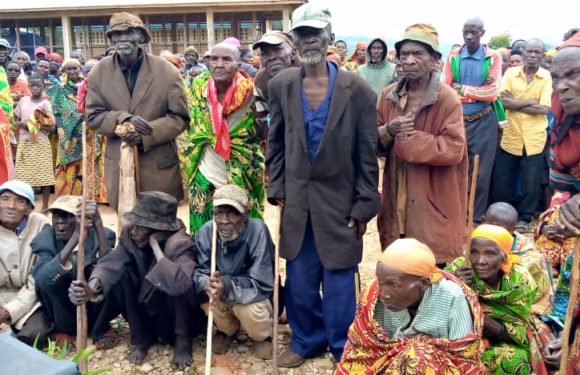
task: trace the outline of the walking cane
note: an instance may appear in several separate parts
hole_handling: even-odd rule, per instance
[[[207,333],[206,331],[207,339],[206,351],[205,370],[205,375],[210,375],[211,371],[212,344],[213,316],[213,312],[211,303],[208,307],[208,316]],[[212,222],[212,242],[211,247],[210,270],[210,278],[216,270],[217,242],[217,227],[215,219]]]
[[[136,194],[138,195],[141,190],[140,175],[139,154],[139,150],[138,148],[135,144],[133,147],[134,163],[135,173],[135,182]]]
[[[571,332],[570,333],[574,310],[577,304],[580,280],[579,281],[580,273],[580,237],[576,237],[576,244],[574,249],[572,271],[570,282],[570,296],[567,308],[565,320],[564,329],[562,336],[562,352],[560,364],[560,373],[565,375],[568,362],[569,350],[569,343]]]
[[[278,205],[277,208],[277,228],[276,232],[275,255],[274,253],[275,260],[274,269],[275,273],[274,277],[273,314],[273,320],[272,343],[273,348],[272,367],[272,375],[278,375],[277,357],[278,337],[277,331],[279,311],[279,280],[280,276],[279,263],[279,254],[282,220],[282,207]]]
[[[465,264],[470,265],[471,240],[470,239],[473,231],[474,215],[474,205],[476,190],[476,184],[478,175],[479,165],[479,155],[475,155],[473,161],[473,168],[471,180],[469,196],[468,215],[468,223],[466,232],[467,236],[466,248],[465,255]]]
[[[88,186],[89,176],[87,176],[87,140],[86,133],[87,129],[86,122],[82,123],[82,174],[83,178],[82,183],[82,194],[83,198],[81,202],[81,215],[80,232],[77,259],[77,281],[85,282],[84,268],[85,248],[85,244],[87,236],[86,219],[86,200],[88,193]],[[76,342],[77,352],[83,351],[87,346],[87,310],[86,303],[77,306],[77,338]],[[82,374],[88,372],[88,364],[86,356],[80,355],[78,365]]]

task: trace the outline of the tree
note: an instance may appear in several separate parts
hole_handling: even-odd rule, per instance
[[[508,48],[511,46],[511,37],[508,32],[504,32],[504,33],[494,36],[491,37],[488,43],[488,46],[493,49],[496,49],[501,47]]]

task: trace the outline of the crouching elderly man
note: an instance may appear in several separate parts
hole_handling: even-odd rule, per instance
[[[30,244],[37,261],[31,272],[35,280],[37,296],[53,329],[51,335],[60,345],[64,342],[74,343],[76,332],[76,306],[68,299],[68,290],[72,281],[76,279],[78,265],[77,258],[80,235],[80,214],[82,196],[65,195],[58,198],[46,211],[52,214],[52,225],[46,225]],[[104,226],[95,201],[87,201],[85,214],[88,233],[84,248],[84,265],[85,275],[90,276],[98,258],[108,253],[115,246],[116,234]],[[90,304],[88,308],[88,317],[89,331],[97,349],[107,349],[113,347],[119,340],[109,322],[119,314],[118,309],[106,304]]]
[[[115,303],[129,324],[132,348],[128,356],[130,362],[136,364],[142,363],[150,346],[160,339],[166,342],[174,342],[175,353],[170,365],[175,369],[182,369],[192,364],[192,340],[196,318],[195,294],[191,282],[195,266],[195,243],[185,232],[183,224],[176,218],[177,208],[177,200],[168,194],[158,191],[140,193],[134,208],[124,216],[128,223],[122,230],[117,248],[113,251],[99,259],[87,283],[74,281],[69,289],[69,297],[74,304],[81,304],[88,300],[92,302]]]
[[[219,354],[227,352],[235,335],[241,326],[255,343],[254,356],[263,359],[272,359],[272,345],[271,341],[273,319],[271,298],[273,291],[274,274],[273,269],[273,256],[274,248],[267,226],[260,220],[248,218],[248,195],[243,189],[235,185],[226,185],[216,190],[213,197],[214,216],[217,227],[217,247],[216,272],[210,275],[210,268],[213,225],[211,221],[203,225],[196,235],[198,254],[194,279],[197,291],[205,291],[209,297],[209,303],[200,305],[207,314],[211,304],[214,322],[218,332],[213,337],[213,352]]]
[[[381,255],[376,268],[376,278],[359,298],[355,319],[349,330],[347,343],[340,363],[335,374],[405,374],[409,373],[424,374],[485,374],[480,357],[483,348],[481,339],[483,323],[477,296],[456,277],[437,268],[434,254],[427,246],[414,239],[396,239]]]
[[[6,182],[0,186],[0,326],[4,323],[11,325],[13,331],[20,340],[31,346],[38,334],[39,342],[44,342],[49,329],[48,325],[36,297],[34,279],[29,273],[34,262],[34,257],[30,245],[32,241],[48,221],[43,215],[32,212],[35,207],[34,193],[31,186],[21,181],[12,180]]]

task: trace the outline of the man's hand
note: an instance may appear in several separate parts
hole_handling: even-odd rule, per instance
[[[7,322],[10,320],[10,316],[9,312],[5,308],[0,306],[0,324]]]
[[[163,258],[165,257],[165,256],[162,249],[161,250],[160,242],[164,242],[167,237],[168,233],[164,231],[158,231],[150,235],[149,240],[149,244],[151,248],[153,251],[155,257],[158,262]]]
[[[408,135],[415,133],[414,126],[414,120],[411,115],[407,115],[403,116],[399,116],[390,121],[387,125],[387,130],[392,137],[396,137],[400,133],[405,133]]]
[[[580,194],[576,194],[570,199],[566,202],[561,205],[559,211],[559,217],[555,221],[555,225],[559,230],[561,232],[567,231],[571,232],[574,236],[580,236]]]
[[[86,227],[92,227],[97,225],[102,224],[102,219],[99,212],[97,202],[93,200],[86,201],[85,209]],[[75,214],[77,222],[80,227],[81,219],[82,207],[82,203],[80,203]]]
[[[562,349],[562,337],[550,340],[543,352],[542,355],[547,365],[551,368],[556,370],[559,369],[561,359]]]
[[[72,281],[68,291],[69,298],[71,302],[75,305],[80,305],[85,303],[90,300],[95,301],[99,299],[97,294],[101,289],[99,280],[95,279],[91,279],[88,284],[85,282],[76,280]]]
[[[223,277],[221,277],[219,271],[215,271],[210,277],[208,281],[208,289],[207,291],[209,295],[210,300],[209,302],[211,306],[215,306],[215,305],[222,297],[225,289],[225,285]]]
[[[472,284],[473,270],[471,266],[467,265],[464,265],[460,267],[455,271],[455,276],[456,276],[462,280],[465,284],[469,286]]]
[[[500,94],[501,98],[504,99],[513,99],[513,95],[508,91],[502,91]]]
[[[284,207],[285,203],[285,198],[277,198],[276,200],[275,198],[276,205],[282,208]]]
[[[129,120],[129,122],[133,124],[135,128],[136,131],[140,134],[148,135],[152,134],[153,130],[148,121],[147,121],[140,116],[132,116]]]
[[[136,132],[130,132],[126,137],[122,138],[123,141],[129,145],[137,145],[142,143],[142,138],[140,133]]]
[[[461,94],[462,85],[458,83],[454,82],[453,82],[451,86],[460,96]]]
[[[365,223],[361,223],[357,220],[350,217],[347,227],[350,229],[356,226],[357,236],[358,239],[361,239],[365,233],[367,228],[367,224]]]
[[[502,334],[503,330],[503,328],[502,324],[485,314],[484,315],[484,319],[483,336],[486,337],[496,337]]]

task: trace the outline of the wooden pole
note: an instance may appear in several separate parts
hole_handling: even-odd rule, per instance
[[[211,373],[212,344],[213,326],[213,309],[211,304],[209,304],[208,311],[208,321],[206,334],[207,338],[206,352],[205,369],[205,375],[210,375]],[[212,237],[210,265],[210,278],[216,270],[217,243],[217,227],[215,219],[212,222]]]
[[[566,374],[569,354],[569,343],[571,332],[571,328],[574,310],[577,304],[580,281],[580,237],[576,237],[576,244],[574,250],[572,270],[572,273],[570,281],[570,295],[566,313],[564,328],[562,336],[562,352],[560,366],[560,374]]]
[[[279,288],[280,284],[279,255],[281,232],[282,222],[282,207],[278,205],[277,208],[277,227],[276,231],[275,254],[274,253],[275,260],[274,269],[275,273],[274,277],[273,314],[273,320],[272,343],[273,348],[272,355],[272,375],[277,375],[278,373],[277,357],[278,339],[277,331],[279,311]]]
[[[134,163],[135,173],[135,184],[136,192],[137,196],[139,194],[141,190],[140,175],[139,154],[139,150],[137,146],[135,146],[137,145],[133,146]]]
[[[82,174],[83,178],[82,183],[82,192],[83,198],[81,202],[81,214],[80,235],[78,247],[77,262],[77,281],[85,281],[84,269],[85,259],[85,244],[87,236],[86,219],[86,197],[88,193],[88,186],[89,176],[87,176],[87,140],[86,133],[87,129],[86,122],[83,122],[82,129]],[[87,315],[86,304],[77,305],[77,334],[76,347],[77,351],[81,351],[87,348]],[[79,357],[78,366],[82,374],[88,372],[88,362],[84,355]]]
[[[469,265],[470,263],[471,239],[471,235],[473,231],[474,215],[474,204],[476,192],[476,185],[478,176],[479,164],[480,155],[475,155],[473,161],[473,167],[469,194],[468,217],[468,221],[466,233],[467,237],[466,245],[465,258],[465,264]]]

